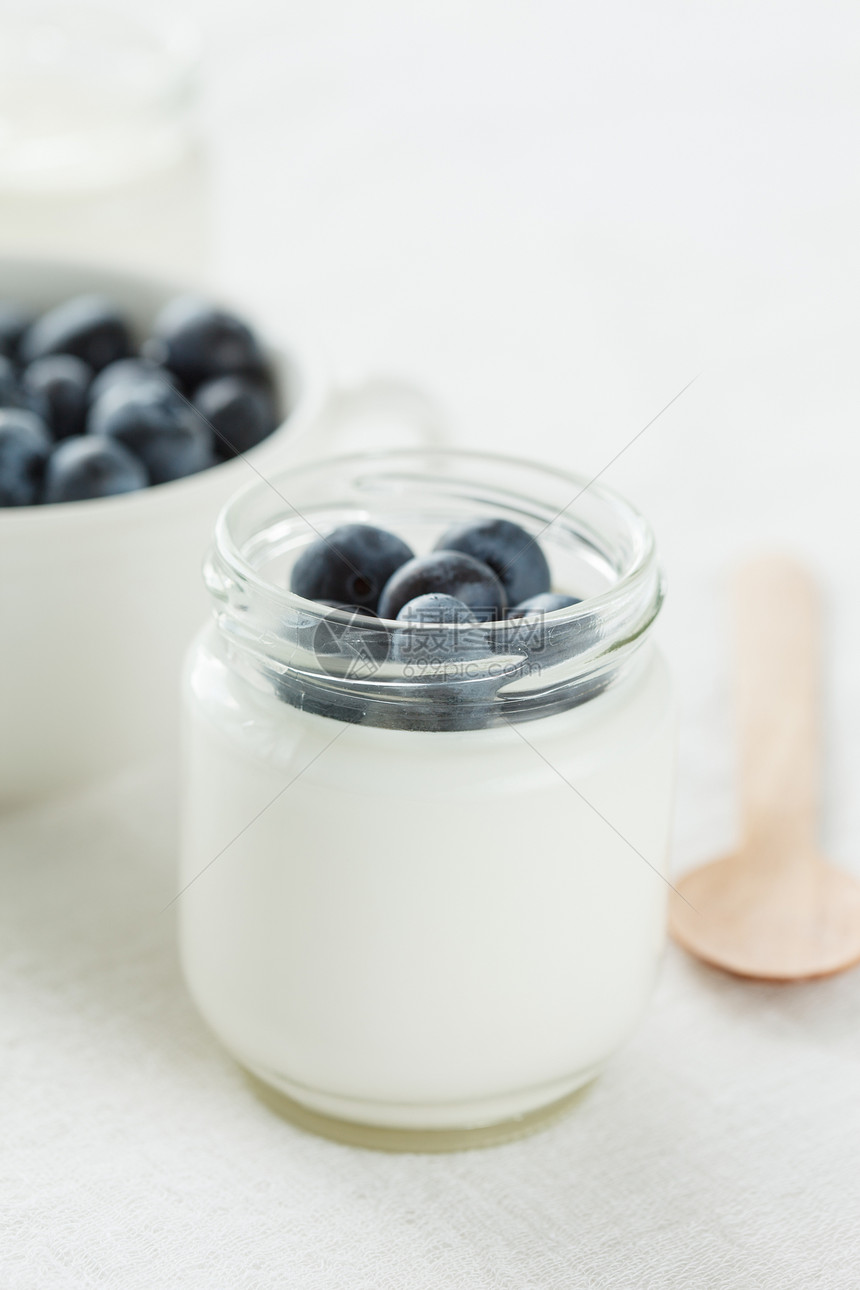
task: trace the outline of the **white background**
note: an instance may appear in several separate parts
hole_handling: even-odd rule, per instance
[[[679,869],[725,851],[735,839],[726,574],[744,552],[780,544],[806,559],[820,580],[825,608],[827,666],[823,840],[833,858],[860,873],[860,683],[857,676],[860,225],[860,14],[850,3],[432,3],[200,3],[209,67],[206,118],[213,156],[213,274],[276,328],[322,339],[336,370],[390,367],[432,386],[450,409],[461,441],[542,458],[590,475],[601,469],[695,375],[699,379],[605,474],[654,521],[671,588],[660,632],[678,678],[682,723],[675,861]],[[849,1287],[857,1284],[860,975],[783,990],[734,982],[670,952],[654,1003],[638,1033],[567,1121],[518,1145],[445,1158],[385,1157],[315,1141],[260,1108],[198,1021],[179,983],[168,902],[173,892],[173,768],[155,766],[71,802],[5,821],[0,829],[9,890],[0,917],[11,970],[4,1209],[13,1229],[0,1250],[3,1286],[286,1287],[297,1290],[522,1290],[526,1287]]]

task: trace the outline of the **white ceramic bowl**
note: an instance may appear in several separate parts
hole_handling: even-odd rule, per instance
[[[0,808],[49,795],[169,747],[175,738],[178,713],[178,679],[184,648],[208,611],[199,570],[220,507],[254,472],[265,477],[305,451],[320,452],[320,438],[333,427],[331,390],[318,363],[294,347],[267,349],[284,418],[272,435],[246,455],[191,477],[132,494],[93,501],[0,510]],[[142,338],[164,302],[188,289],[180,284],[72,263],[0,260],[0,296],[40,311],[78,292],[102,292],[118,302]],[[423,396],[403,385],[407,403],[403,415],[414,420]],[[383,379],[364,391],[364,402],[391,393]]]

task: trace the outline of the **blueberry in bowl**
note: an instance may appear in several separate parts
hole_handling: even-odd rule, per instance
[[[154,382],[178,388],[179,382],[177,377],[167,369],[138,356],[115,360],[93,378],[88,391],[88,404],[93,404],[103,394],[118,385],[132,386],[144,382]]]
[[[170,301],[187,294],[182,284],[109,268],[17,257],[0,260],[0,595],[4,606],[4,668],[0,677],[0,700],[5,736],[0,752],[0,810],[64,790],[170,746],[177,723],[176,681],[185,651],[206,610],[198,573],[218,512],[233,492],[256,473],[268,475],[289,446],[314,428],[323,392],[315,365],[299,351],[270,345],[240,311],[212,302],[253,334],[254,376],[272,400],[266,435],[242,457],[226,460],[213,449],[214,432],[194,404],[196,393],[172,367],[155,363],[141,352]],[[138,397],[141,384],[178,394],[179,406],[165,395]],[[228,376],[222,353],[217,376]]]
[[[152,337],[146,341],[143,350],[145,356],[175,373],[188,390],[193,390],[204,382],[215,378],[238,373],[265,374],[266,364],[261,347],[251,328],[234,314],[195,296],[181,296],[167,304],[155,320]]]
[[[58,444],[46,462],[44,480],[44,499],[46,503],[56,503],[89,500],[137,491],[146,487],[149,481],[146,469],[141,460],[120,442],[107,437],[93,436],[76,436]]]
[[[84,433],[90,389],[94,372],[82,359],[70,354],[57,354],[35,359],[24,370],[21,377],[21,388],[24,395],[42,406],[44,416],[55,439],[60,439]]]
[[[138,322],[110,293],[80,292],[31,315],[10,301],[0,301],[0,407],[35,413],[54,441],[95,436],[112,438],[136,459],[137,467],[123,471],[124,454],[81,447],[59,458],[61,480],[70,461],[85,473],[72,484],[58,485],[53,469],[51,492],[42,491],[38,471],[29,474],[30,485],[0,492],[0,506],[97,499],[173,482],[202,472],[256,448],[276,430],[279,420],[276,373],[252,327],[233,312],[195,297],[180,294],[155,311],[146,328],[150,338],[141,340]]]
[[[132,353],[132,343],[129,325],[120,307],[109,297],[98,294],[80,294],[66,300],[45,312],[27,328],[19,342],[19,355],[24,365],[50,355],[64,354],[78,357],[96,372],[111,363]]]
[[[24,309],[14,301],[3,299],[0,303],[0,355],[12,359],[17,359],[20,342],[32,320],[30,312]]]
[[[89,436],[113,438],[136,456],[146,469],[149,481],[154,484],[161,484],[197,473],[216,463],[210,428],[181,395],[167,383],[151,380],[127,387],[119,383],[101,395],[90,411],[87,423]]]
[[[212,430],[214,450],[218,456],[225,459],[247,452],[270,434],[276,422],[276,411],[270,390],[261,380],[243,375],[232,374],[215,378],[199,386],[194,397],[194,406]]]
[[[27,507],[37,500],[41,492],[45,467],[51,447],[51,438],[42,420],[34,413],[23,409],[3,408],[0,412],[0,507]]]
[[[17,367],[13,360],[0,353],[0,408],[17,408],[34,412],[46,426],[49,419],[49,407],[43,391],[25,388]]]
[[[0,407],[19,406],[20,391],[16,368],[12,360],[0,353]]]

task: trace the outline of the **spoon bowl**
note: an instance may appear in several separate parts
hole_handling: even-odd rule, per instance
[[[674,884],[682,896],[671,895],[670,922],[672,935],[679,944],[708,963],[739,976],[775,981],[793,981],[830,975],[860,962],[860,883],[814,853],[793,865],[740,851],[692,871]]]
[[[670,902],[670,931],[682,947],[712,965],[744,977],[783,982],[827,976],[860,963],[860,883],[822,858],[815,841],[818,744],[817,694],[818,612],[814,585],[805,570],[785,556],[767,556],[743,566],[736,579],[738,694],[741,738],[742,842],[737,852],[688,873],[678,881]]]

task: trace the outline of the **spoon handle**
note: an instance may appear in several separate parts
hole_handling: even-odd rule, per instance
[[[817,798],[818,730],[818,608],[815,584],[806,570],[786,556],[773,555],[754,559],[738,569],[735,585],[735,606],[737,618],[737,668],[741,750],[741,796],[742,830],[745,843],[782,860],[814,855]]]

